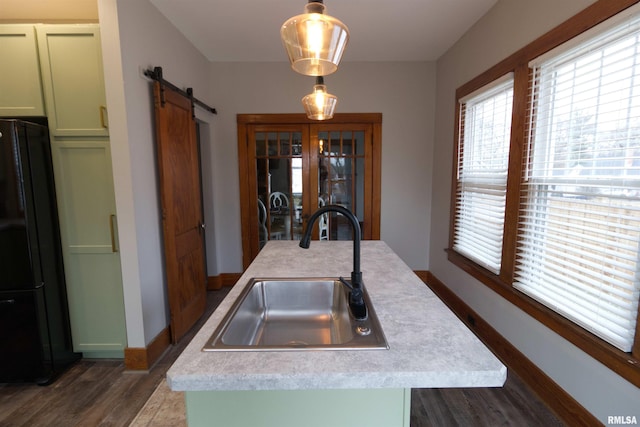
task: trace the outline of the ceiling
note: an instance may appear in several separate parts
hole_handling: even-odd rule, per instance
[[[435,61],[462,36],[471,26],[495,4],[498,0],[325,0],[326,12],[344,22],[349,28],[351,34],[349,43],[342,61]],[[211,61],[287,61],[279,36],[279,27],[290,17],[303,13],[307,0],[148,0],[164,15]],[[0,0],[0,22],[63,21],[97,20],[97,0]]]
[[[325,0],[326,13],[339,19],[347,25],[350,31],[350,40],[342,61],[434,61],[449,48],[483,15],[495,4],[498,0]],[[307,0],[149,0],[211,61],[286,61],[286,55],[279,36],[279,27],[290,17],[303,13]]]
[[[0,0],[0,22],[7,23],[16,22],[96,22],[98,18],[97,0]]]

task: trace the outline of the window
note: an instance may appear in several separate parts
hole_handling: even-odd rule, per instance
[[[636,385],[640,387],[640,339],[638,313],[640,293],[640,7],[627,8],[634,1],[623,2],[613,11],[608,3],[599,1],[458,89],[456,140],[449,259],[516,305]]]
[[[513,76],[509,75],[465,98],[460,100],[460,138],[458,151],[455,236],[453,248],[496,274],[500,272],[505,205],[513,93]]]
[[[518,250],[515,287],[565,316],[623,351],[631,351],[634,340],[639,291],[640,187],[640,18],[636,19],[535,65],[533,69],[535,101],[531,150],[525,166],[524,205],[520,224],[521,244]]]

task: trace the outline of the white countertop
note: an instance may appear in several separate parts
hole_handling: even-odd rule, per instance
[[[349,350],[225,352],[202,352],[202,348],[249,280],[255,277],[350,277],[353,258],[351,241],[313,241],[307,250],[299,248],[297,241],[270,241],[260,253],[166,374],[172,391],[233,390],[359,389],[380,388],[494,387],[503,385],[506,378],[506,368],[383,241],[361,241],[361,266],[363,281],[389,344],[389,350]]]

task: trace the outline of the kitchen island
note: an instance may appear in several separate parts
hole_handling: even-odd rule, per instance
[[[352,241],[314,241],[308,249],[300,249],[297,241],[270,241],[242,276],[167,373],[167,380],[172,390],[185,392],[187,419],[190,426],[352,426],[409,426],[410,392],[412,388],[479,387],[500,387],[506,379],[506,368],[383,241],[361,241],[361,263],[363,281],[387,339],[389,348],[370,350],[226,351],[206,352],[202,349],[251,278],[324,277],[349,277],[352,269]]]

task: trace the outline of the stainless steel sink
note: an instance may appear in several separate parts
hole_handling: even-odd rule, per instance
[[[388,345],[375,312],[365,288],[364,298],[369,311],[366,320],[357,320],[351,315],[348,305],[348,295],[349,289],[338,280],[330,278],[310,278],[288,279],[253,279],[245,288],[203,349],[205,351],[249,351],[371,349],[388,349]]]

